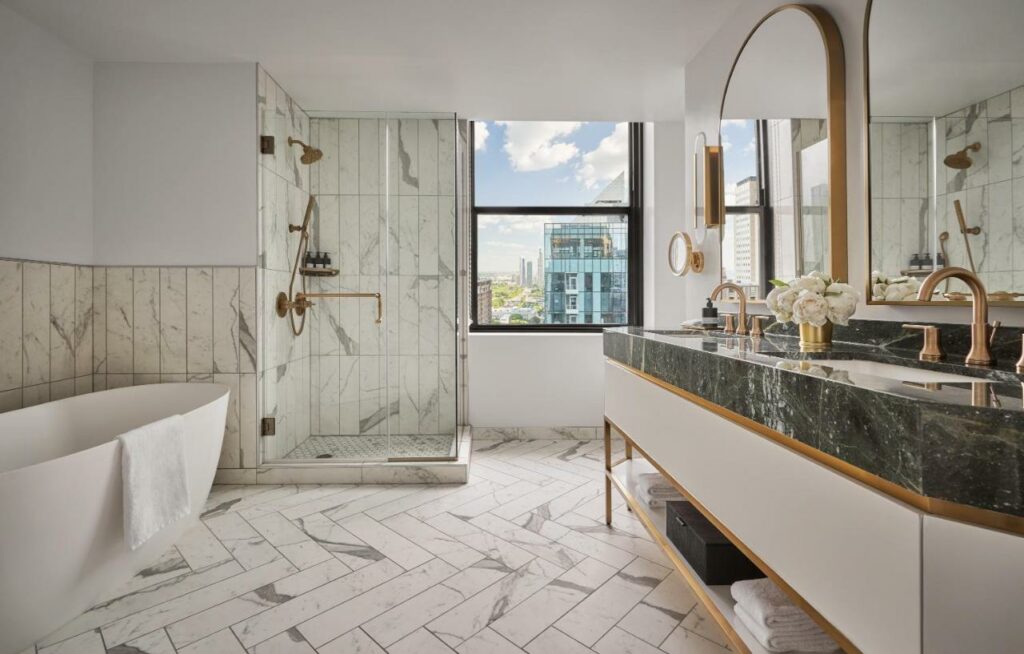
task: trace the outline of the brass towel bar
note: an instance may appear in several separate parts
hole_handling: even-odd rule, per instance
[[[377,305],[377,315],[374,323],[378,324],[382,323],[383,312],[382,295],[378,292],[297,292],[294,300],[289,300],[286,293],[282,292],[277,295],[276,309],[279,316],[283,317],[287,316],[289,311],[293,311],[301,317],[314,303],[309,298],[325,299],[332,298],[375,298]]]

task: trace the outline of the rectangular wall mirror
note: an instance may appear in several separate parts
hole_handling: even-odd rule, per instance
[[[868,106],[869,256],[867,296],[872,303],[917,304],[919,282],[935,269],[954,265],[978,274],[992,303],[1024,307],[1024,213],[1024,42],[1018,30],[1024,15],[1024,4],[1018,0],[874,0],[868,4],[865,30]],[[931,301],[958,304],[971,300],[969,289],[957,278],[941,283]]]
[[[842,43],[831,17],[817,6],[785,5],[763,18],[749,35],[735,61],[722,102],[720,127],[726,212],[721,231],[721,279],[742,286],[749,300],[764,300],[773,278],[787,280],[816,271],[828,273],[837,279],[847,280],[845,164],[845,90]]]

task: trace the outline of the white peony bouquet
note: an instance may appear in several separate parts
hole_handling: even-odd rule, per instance
[[[872,299],[895,302],[916,299],[921,284],[919,280],[913,277],[905,276],[890,277],[878,271],[872,271]]]
[[[856,309],[859,298],[858,294],[850,285],[834,281],[831,277],[819,272],[813,272],[786,283],[776,279],[770,280],[775,288],[767,295],[766,304],[780,322],[808,323],[819,328],[829,322],[841,325],[847,325],[850,317]]]

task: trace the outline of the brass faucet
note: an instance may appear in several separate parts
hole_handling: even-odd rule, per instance
[[[989,346],[988,303],[986,290],[980,278],[974,273],[961,267],[949,267],[936,270],[925,278],[919,290],[918,301],[930,301],[935,289],[940,282],[949,278],[959,278],[971,289],[972,297],[973,317],[971,327],[971,348],[965,360],[967,365],[990,366],[994,363]]]
[[[712,291],[710,295],[710,300],[717,300],[722,291],[726,289],[730,289],[736,292],[738,296],[739,307],[738,314],[738,325],[735,331],[736,335],[745,335],[749,332],[747,331],[746,296],[744,290],[739,286],[733,283],[727,282],[723,282],[716,286]]]

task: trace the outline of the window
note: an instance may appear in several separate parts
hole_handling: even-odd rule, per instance
[[[726,150],[724,160],[726,219],[721,231],[722,244],[722,280],[733,282],[745,289],[748,299],[764,299],[768,291],[768,270],[772,270],[770,245],[771,230],[767,188],[767,171],[763,163],[767,162],[765,120],[724,120],[721,127],[723,145]]]
[[[477,297],[474,307],[472,330],[540,330],[597,331],[607,326],[639,324],[642,313],[641,271],[642,213],[640,194],[642,125],[633,123],[569,122],[489,122],[472,122],[473,160],[473,274]]]

